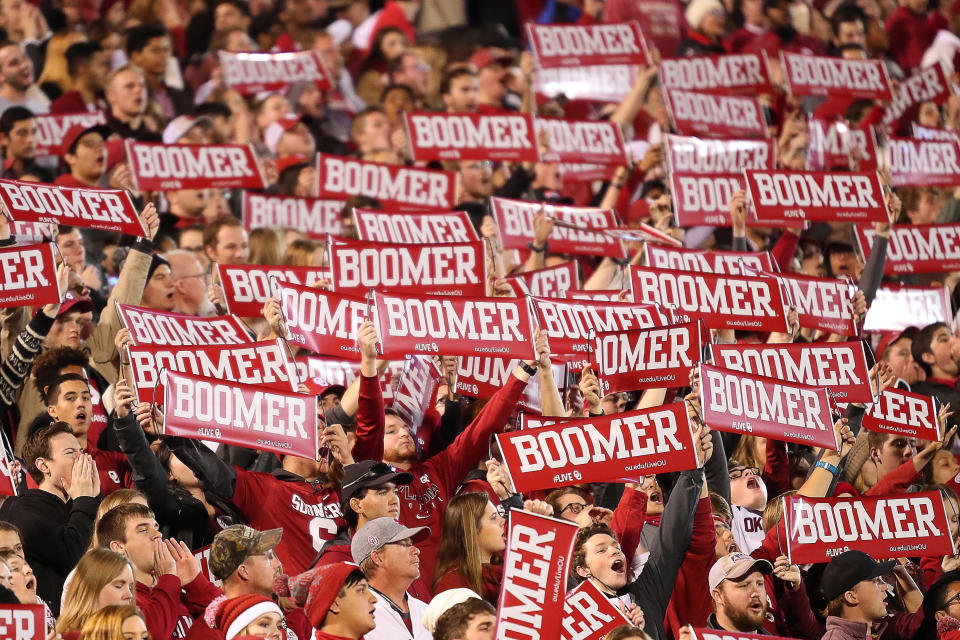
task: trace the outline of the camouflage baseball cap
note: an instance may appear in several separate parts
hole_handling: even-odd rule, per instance
[[[282,528],[273,529],[262,532],[245,525],[231,525],[218,533],[211,544],[209,566],[211,571],[218,579],[223,580],[230,576],[249,556],[262,554],[275,548],[282,538]]]

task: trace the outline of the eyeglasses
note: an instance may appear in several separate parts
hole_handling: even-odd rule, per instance
[[[752,475],[758,477],[760,476],[761,470],[756,467],[743,467],[734,469],[729,472],[729,480],[738,479],[746,475]]]
[[[180,276],[177,280],[193,278],[201,278],[204,280],[208,280],[208,274],[203,272],[195,274]]]
[[[561,510],[561,514],[565,511],[569,509],[572,514],[577,515],[582,512],[583,509],[588,506],[584,503],[570,503]]]
[[[389,542],[384,546],[390,546],[390,545],[403,547],[404,548],[408,548],[413,546],[413,543],[411,539],[407,538],[399,541],[393,542]]]
[[[467,165],[467,169],[481,170],[488,169],[493,170],[493,162],[488,160],[478,161]]]
[[[945,610],[949,608],[953,602],[960,602],[960,591],[950,598],[945,601],[938,610]]]

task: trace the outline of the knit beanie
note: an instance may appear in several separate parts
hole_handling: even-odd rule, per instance
[[[283,613],[279,606],[270,599],[260,595],[249,594],[228,599],[222,603],[216,617],[217,628],[224,634],[226,640],[232,640],[238,636],[242,630],[251,624],[258,618],[269,613],[274,613],[282,617]]]
[[[711,12],[715,10],[724,11],[724,7],[719,0],[692,0],[687,6],[685,13],[685,17],[688,24],[691,29],[698,30],[703,19]]]
[[[330,608],[347,579],[355,571],[360,572],[359,567],[355,564],[347,562],[341,562],[319,567],[313,575],[310,583],[306,605],[306,612],[314,629],[319,629]]]
[[[166,265],[169,269],[170,265],[169,262],[161,256],[154,254],[151,258],[151,262],[148,270],[147,279],[148,282],[152,276],[159,266]]]

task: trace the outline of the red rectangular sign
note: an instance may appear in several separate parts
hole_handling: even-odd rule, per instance
[[[1,604],[0,609],[0,640],[39,640],[47,636],[45,609],[44,604]]]
[[[781,379],[756,376],[703,364],[700,368],[701,402],[704,422],[712,429],[726,432],[745,434],[837,450],[839,446],[834,430],[829,397],[826,388],[785,382]]]
[[[562,206],[494,197],[491,201],[492,210],[497,222],[504,249],[527,249],[527,244],[533,240],[533,218],[543,208],[545,215],[558,221],[549,239],[552,252],[619,257],[625,256],[623,246],[617,238],[604,233],[605,229],[620,226],[614,210],[605,209]]]
[[[628,165],[629,161],[625,148],[621,128],[617,123],[606,121],[576,121],[557,118],[536,118],[535,123],[536,138],[544,147],[540,154],[540,160],[544,162],[577,163],[593,163],[603,165]]]
[[[938,404],[935,397],[906,391],[894,387],[884,390],[877,402],[868,405],[862,422],[863,428],[870,431],[900,435],[917,438],[918,440],[939,441],[944,439],[937,421]]]
[[[949,75],[944,67],[944,62],[938,59],[933,65],[916,71],[912,76],[901,82],[899,91],[884,111],[883,125],[893,125],[913,105],[931,101],[940,104],[955,91]]]
[[[756,96],[726,96],[680,90],[665,90],[662,95],[675,130],[682,135],[697,135],[712,138],[765,137],[767,125],[762,104]]]
[[[904,286],[889,284],[879,288],[875,298],[868,309],[863,327],[864,331],[900,331],[911,326],[921,327],[937,322],[952,324],[953,314],[947,289],[943,286]]]
[[[930,224],[926,225],[899,225],[891,228],[887,246],[884,273],[889,274],[914,273],[943,273],[960,269],[960,224]],[[876,235],[875,229],[856,225],[857,238],[861,253],[866,257],[871,252]]]
[[[570,100],[586,100],[606,102],[620,102],[628,95],[637,75],[638,66],[629,64],[610,64],[584,67],[544,68],[538,70],[535,76],[536,93],[551,98],[563,95]]]
[[[261,315],[264,304],[271,294],[271,280],[311,287],[318,281],[330,277],[330,272],[327,268],[247,265],[218,265],[216,266],[228,311],[242,317],[257,317]]]
[[[593,338],[596,334],[666,326],[673,323],[672,314],[655,304],[636,304],[632,302],[616,302],[561,300],[535,297],[530,299],[538,320],[539,328],[547,333],[552,353],[558,355],[586,354],[592,345]]]
[[[334,291],[362,298],[371,288],[383,292],[482,297],[486,292],[484,244],[478,241],[452,244],[400,244],[338,239],[331,239],[328,250]]]
[[[742,172],[743,168],[758,169],[771,169],[775,168],[776,148],[773,140],[713,140],[671,135],[667,135],[665,148],[668,173],[670,178],[677,221],[682,226],[718,224],[726,226],[731,225],[728,204],[733,194],[742,188]]]
[[[776,278],[745,276],[723,275],[637,267],[629,268],[634,299],[638,302],[654,303],[673,310],[677,314],[686,314],[695,319],[702,319],[708,328],[787,332],[786,313],[786,299]]]
[[[259,385],[249,385],[223,381],[218,379],[167,371],[163,384],[164,434],[216,442],[316,460],[318,451],[317,432],[317,396],[296,393],[268,390]]]
[[[321,90],[330,89],[333,85],[320,53],[314,50],[275,53],[245,52],[238,53],[224,50],[219,50],[219,57],[224,83],[243,95],[252,95],[262,92],[284,92],[295,82],[312,82]]]
[[[930,140],[953,141],[960,143],[960,132],[953,130],[925,127],[915,122],[912,125],[914,137],[919,140]]]
[[[798,54],[781,51],[780,56],[790,94],[797,96],[823,96],[888,101],[892,99],[889,79],[883,61],[870,59],[848,59],[840,57],[815,56]]]
[[[834,278],[819,278],[789,273],[791,274],[767,274],[780,280],[786,292],[788,303],[796,307],[800,326],[850,336],[859,335],[859,329],[856,324],[852,300],[856,290],[856,286],[846,280]]]
[[[876,139],[876,133],[873,127],[861,128],[854,128],[844,120],[828,121],[811,118],[809,122],[809,148],[808,157],[810,168],[814,170],[846,170],[873,171],[878,167],[878,145]]]
[[[62,299],[57,272],[56,259],[54,253],[55,245],[51,243],[0,248],[0,307],[8,307],[39,306],[47,304],[59,304]]]
[[[266,228],[282,229],[292,228],[312,236],[338,235],[342,233],[341,215],[345,200],[310,198],[303,198],[291,196],[271,195],[243,191],[242,218],[245,229]]]
[[[577,262],[569,261],[556,266],[525,272],[504,278],[518,296],[530,295],[544,297],[560,298],[563,292],[580,287],[579,269]]]
[[[632,391],[641,389],[681,387],[689,385],[689,372],[701,360],[701,328],[698,321],[671,326],[597,334],[590,360],[596,363],[595,370],[603,395],[624,391]]]
[[[765,633],[762,635],[751,633],[735,631],[694,628],[694,635],[693,640],[790,640],[779,636],[774,636]]]
[[[579,586],[567,593],[564,602],[561,636],[561,640],[603,640],[610,631],[620,626],[630,624],[613,602],[595,586],[591,580],[584,580]]]
[[[839,402],[869,403],[873,401],[865,349],[862,341],[849,342],[777,344],[714,344],[710,346],[713,364],[726,369],[769,378],[775,378],[786,382],[829,388]]]
[[[489,398],[507,383],[521,361],[520,359],[508,359],[484,357],[460,357],[458,361],[458,369],[456,381],[456,393],[473,398]],[[541,379],[539,375],[529,379],[520,402],[523,408],[539,413],[541,409]],[[553,362],[551,372],[558,389],[563,390],[566,386],[566,365]]]
[[[665,59],[660,62],[659,77],[661,86],[669,90],[679,90],[723,95],[742,94],[758,94],[773,93],[765,53],[737,53],[737,54]]]
[[[393,295],[376,293],[374,297],[383,357],[387,359],[403,357],[407,354],[450,355],[485,355],[531,359],[534,353],[532,336],[533,328],[525,299],[513,298],[426,297]]]
[[[649,60],[645,42],[638,23],[632,21],[620,23],[583,25],[579,24],[527,24],[529,40],[534,55],[540,68],[569,67],[590,67],[596,65],[614,65],[618,64],[647,65]]]
[[[516,113],[488,114],[465,113],[403,112],[412,158],[417,161],[440,160],[482,160],[528,162],[536,162],[539,158],[532,115]]]
[[[956,141],[925,141],[906,138],[888,138],[887,143],[890,156],[889,164],[891,187],[920,186],[950,187],[960,185],[960,165],[958,165],[958,154],[960,147]]]
[[[746,252],[678,249],[649,244],[645,246],[647,267],[717,274],[742,275],[742,264],[761,271],[775,271],[776,267],[770,252],[762,252],[752,253]]]
[[[228,381],[261,386],[267,389],[296,392],[299,382],[288,349],[279,338],[272,341],[254,342],[236,345],[198,346],[183,348],[164,346],[138,346],[128,347],[129,357],[134,375],[132,382],[141,402],[151,402],[154,397],[161,369]]]
[[[778,222],[799,220],[853,222],[888,222],[888,212],[881,180],[877,172],[820,172],[744,170],[744,182],[757,219]]]
[[[831,558],[849,550],[863,551],[875,559],[926,556],[951,556],[956,554],[944,503],[938,490],[894,496],[860,496],[853,498],[813,498],[796,495],[786,497],[783,511],[787,533],[787,554],[791,562],[799,564],[830,562]]]
[[[252,145],[230,144],[212,145],[168,145],[160,143],[147,143],[126,139],[126,153],[137,189],[147,191],[169,191],[187,189],[219,188],[264,189],[265,183]]]
[[[497,439],[516,492],[524,492],[597,482],[618,482],[627,477],[692,469],[701,466],[693,445],[693,436],[685,403],[674,403],[653,408],[585,419],[565,420],[555,425],[498,434]]]
[[[290,342],[319,354],[352,360],[359,360],[359,352],[356,342],[356,331],[369,314],[368,304],[362,299],[330,291],[282,282],[273,281],[272,290],[281,303],[286,337]]]
[[[401,213],[355,209],[353,214],[359,239],[370,241],[415,244],[437,244],[471,242],[480,239],[466,211],[454,211],[430,213]]]
[[[320,198],[346,199],[360,195],[375,198],[386,208],[425,210],[452,210],[457,203],[458,174],[454,172],[424,169],[416,167],[369,162],[357,159],[317,153],[317,166],[318,194]]]
[[[496,640],[529,640],[535,628],[543,638],[556,638],[560,637],[566,587],[570,569],[570,560],[578,530],[578,524],[517,509],[512,511],[508,529],[503,567],[503,578],[498,605]]]
[[[106,114],[102,111],[88,112],[51,114],[35,114],[34,119],[37,128],[36,135],[36,148],[35,153],[37,157],[46,156],[61,156],[65,151],[62,144],[65,133],[72,127],[76,125],[81,125],[85,127],[106,124]]]
[[[415,355],[405,358],[402,373],[399,379],[391,407],[395,410],[407,425],[411,425],[414,429],[423,424],[425,414],[432,408],[435,398],[439,371],[431,357]]]
[[[239,344],[250,342],[251,339],[246,329],[235,315],[226,315],[203,318],[185,314],[163,312],[137,306],[118,304],[117,309],[123,326],[127,328],[135,345],[188,346]]]
[[[54,185],[12,180],[0,180],[0,202],[12,220],[27,222],[31,221],[111,231],[142,237],[144,232],[137,210],[128,192],[123,190],[63,187]]]

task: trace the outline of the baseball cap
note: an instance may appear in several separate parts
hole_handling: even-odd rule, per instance
[[[291,129],[301,122],[301,117],[291,113],[282,116],[276,121],[270,124],[266,129],[264,133],[264,143],[270,150],[275,152],[278,143],[283,134]]]
[[[479,71],[485,67],[495,63],[499,63],[506,67],[514,64],[514,58],[504,50],[499,48],[487,48],[476,52],[470,58],[469,62]]]
[[[399,471],[391,465],[380,461],[366,460],[345,467],[341,491],[341,504],[346,505],[353,496],[361,490],[370,487],[379,486],[388,482],[393,482],[397,484],[410,484],[413,480],[412,474],[403,471]]]
[[[756,559],[746,554],[738,552],[727,555],[717,560],[711,568],[709,574],[709,586],[711,590],[717,587],[724,580],[737,580],[746,576],[755,571],[759,571],[765,575],[773,574],[773,566],[768,560]]]
[[[63,315],[71,311],[88,312],[92,312],[94,308],[91,298],[84,296],[79,296],[69,290],[65,295],[64,299],[58,311],[57,316]]]
[[[874,579],[891,571],[896,564],[896,560],[889,560],[881,563],[877,562],[863,551],[851,550],[834,557],[823,571],[820,586],[825,599],[830,601],[852,588],[860,582]]]
[[[198,126],[211,126],[213,123],[209,117],[205,116],[196,117],[188,115],[180,115],[173,119],[165,128],[162,135],[163,143],[168,145],[177,143],[181,137],[185,135],[192,129]]]
[[[76,145],[80,138],[88,133],[95,132],[99,133],[105,141],[111,135],[112,131],[108,126],[101,124],[86,126],[82,124],[76,124],[69,128],[66,132],[61,143],[61,148],[63,153],[75,153],[76,149]]]
[[[908,335],[912,338],[913,334],[918,330],[914,327],[909,327],[899,331],[892,331],[882,334],[881,338],[874,353],[878,359],[882,359],[885,350],[906,335]]]
[[[381,517],[369,521],[356,531],[351,542],[351,552],[354,562],[361,563],[369,557],[372,552],[386,545],[410,538],[415,543],[426,539],[430,533],[430,528],[424,527],[408,528],[389,517]]]
[[[211,544],[209,566],[212,573],[220,580],[225,579],[235,572],[240,565],[250,556],[262,554],[269,550],[274,549],[281,540],[282,532],[280,528],[268,530],[262,532],[245,525],[231,525],[218,533]]]

